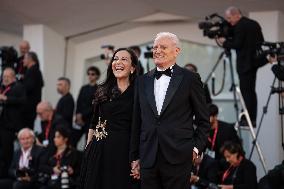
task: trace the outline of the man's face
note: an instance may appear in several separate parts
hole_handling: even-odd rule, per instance
[[[228,22],[233,26],[237,24],[240,19],[240,15],[238,14],[231,14],[230,12],[226,12],[225,17]]]
[[[16,79],[14,73],[10,70],[5,70],[3,74],[3,82],[2,82],[4,86],[7,86],[16,81]]]
[[[175,63],[176,61],[176,59],[180,51],[180,50],[170,38],[166,37],[158,37],[154,42],[153,49],[153,53],[154,63],[159,67],[165,67]]]
[[[97,76],[96,72],[90,70],[89,72],[88,70],[87,76],[88,74],[88,79],[90,83],[96,81],[98,78],[98,74]]]
[[[20,51],[20,54],[23,55],[25,55],[28,51],[29,53],[30,48],[29,44],[25,42],[22,42],[19,47]]]
[[[37,110],[37,114],[41,120],[42,121],[48,121],[48,120],[50,116],[50,112],[43,107],[39,106],[38,105],[36,112]]]
[[[66,81],[62,80],[58,80],[57,83],[57,90],[59,94],[63,94],[67,91],[69,90],[68,87],[68,85]]]
[[[27,131],[24,132],[20,135],[18,139],[19,139],[20,146],[24,149],[28,149],[28,148],[32,147],[33,143],[34,143],[34,139],[32,135]]]
[[[28,54],[25,54],[24,57],[23,62],[23,66],[26,67],[29,65],[30,61],[32,61],[30,57],[29,58]]]

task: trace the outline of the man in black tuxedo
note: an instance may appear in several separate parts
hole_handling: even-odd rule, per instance
[[[257,69],[261,66],[268,62],[265,57],[260,58],[256,58],[256,52],[260,47],[264,39],[260,25],[255,21],[243,16],[238,8],[234,7],[231,7],[226,10],[225,15],[227,20],[233,27],[233,37],[228,39],[223,38],[219,38],[219,42],[223,43],[223,47],[229,49],[235,49],[237,56],[237,72],[239,76],[239,82],[241,91],[253,125],[257,124],[256,123],[257,113],[257,96],[255,90]]]
[[[2,83],[0,87],[0,148],[2,152],[2,158],[4,163],[4,167],[1,167],[1,171],[4,175],[7,174],[8,169],[10,165],[12,159],[14,148],[15,133],[19,131],[22,127],[22,114],[21,116],[23,106],[26,100],[26,96],[24,88],[21,83],[16,82],[16,78],[15,71],[11,68],[6,68],[3,72],[3,79]]]
[[[190,185],[190,174],[192,163],[198,154],[205,148],[209,130],[209,117],[206,106],[204,91],[199,75],[189,71],[176,65],[176,59],[180,51],[179,44],[179,40],[175,34],[164,32],[157,34],[153,48],[153,57],[157,68],[138,78],[136,84],[131,144],[130,156],[132,169],[132,174],[134,178],[141,178],[142,189],[171,189],[175,188],[182,189],[188,189]],[[193,122],[193,116],[195,116],[197,127],[194,131]]]
[[[0,180],[0,188],[26,189],[31,188],[35,188],[37,182],[38,170],[41,161],[40,161],[44,154],[44,149],[41,147],[34,144],[35,140],[35,136],[32,130],[28,128],[24,128],[19,131],[18,136],[19,143],[21,148],[15,151],[13,158],[12,163],[9,170],[9,179]]]
[[[44,85],[42,74],[39,67],[39,61],[36,53],[32,52],[29,52],[25,54],[24,59],[24,66],[26,70],[26,71],[23,78],[23,84],[25,88],[27,97],[27,101],[24,107],[23,116],[24,116],[23,123],[24,127],[28,127],[32,129],[33,129],[34,125],[34,121],[36,117],[36,108],[37,104],[41,101],[42,93],[42,89]]]

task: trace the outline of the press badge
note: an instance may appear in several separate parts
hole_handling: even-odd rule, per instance
[[[212,158],[215,159],[215,151],[213,151],[208,149],[207,148],[205,153]]]
[[[44,147],[48,146],[49,142],[48,140],[43,140],[43,146],[46,146]]]

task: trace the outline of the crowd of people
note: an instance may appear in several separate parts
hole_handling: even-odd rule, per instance
[[[41,96],[44,82],[36,52],[30,52],[30,44],[24,40],[20,45],[21,56],[15,66],[4,68],[1,80],[0,101],[0,188],[23,189],[27,188],[54,189],[60,188],[101,189],[171,189],[175,188],[184,189],[194,188],[209,189],[219,188],[224,189],[254,189],[258,188],[255,164],[246,158],[240,139],[234,125],[218,119],[218,108],[212,101],[208,88],[201,80],[198,73],[197,66],[191,63],[183,68],[177,65],[176,61],[181,49],[179,39],[174,33],[162,32],[155,36],[153,48],[153,57],[156,68],[143,75],[141,64],[139,60],[139,51],[136,46],[129,48],[120,48],[114,51],[107,68],[107,76],[102,84],[97,84],[101,71],[93,65],[87,69],[89,83],[81,87],[76,103],[70,91],[71,83],[69,79],[63,76],[57,79],[57,91],[61,96],[55,108],[47,101],[42,101]],[[243,75],[254,78],[250,86],[253,94],[256,69],[254,66],[253,71],[249,69],[242,72],[238,69],[240,80],[244,80]],[[237,19],[241,20],[240,11],[234,8],[230,8],[226,12],[228,19]],[[34,133],[34,121],[37,115],[41,121],[41,133]],[[83,135],[87,144],[83,152],[76,149],[77,144]],[[252,100],[249,110],[254,122],[256,118],[254,111],[256,101]],[[267,189],[272,189],[271,177],[267,176],[260,183],[266,183]],[[231,45],[241,53],[240,46],[234,46],[232,42],[219,39],[226,47]],[[17,137],[19,147],[14,151],[14,143]],[[238,21],[231,24],[238,25]]]

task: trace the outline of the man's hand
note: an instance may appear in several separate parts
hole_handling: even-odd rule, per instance
[[[197,155],[195,151],[193,151],[193,153],[192,158],[193,156],[192,161],[194,165],[196,159],[198,158],[198,153]]]
[[[221,38],[216,38],[216,39],[218,43],[218,44],[223,45],[223,43],[227,40],[223,37],[219,37]]]
[[[190,180],[191,183],[196,183],[197,181],[198,183],[199,177],[195,175],[191,175]]]
[[[61,171],[58,166],[55,166],[54,168],[53,166],[53,170],[54,174],[59,175],[61,174]]]
[[[218,186],[222,189],[233,189],[233,185],[220,185]]]
[[[0,100],[5,101],[7,100],[7,96],[6,96],[2,94],[0,94]]]
[[[24,177],[20,177],[19,180],[22,181],[30,182],[31,180],[30,176],[26,173]]]
[[[131,176],[135,179],[140,179],[140,161],[138,160],[134,160],[136,161],[131,162],[131,172],[130,176]]]
[[[82,115],[83,114],[80,113],[76,114],[75,118],[76,117],[75,121],[76,123],[77,124],[81,126],[83,126],[85,124],[83,120]]]

